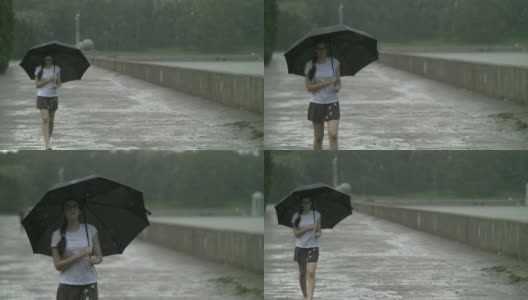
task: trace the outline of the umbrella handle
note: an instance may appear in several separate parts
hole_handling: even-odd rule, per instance
[[[86,237],[87,239],[88,247],[90,247],[90,241],[88,233],[86,218],[86,211],[83,207],[83,215]],[[92,248],[92,253],[89,254],[89,256],[92,256],[93,252],[93,250]]]

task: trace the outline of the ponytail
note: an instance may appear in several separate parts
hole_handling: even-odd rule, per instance
[[[57,245],[57,249],[60,257],[62,258],[64,254],[66,246],[66,239],[65,237],[67,224],[66,219],[64,216],[64,221],[60,228],[60,232],[61,238]]]
[[[312,68],[309,70],[308,75],[309,80],[312,81],[315,75],[316,71],[316,66],[317,58],[318,60],[317,54],[314,53],[314,55],[312,59]]]
[[[38,80],[41,80],[43,73],[44,66],[44,62],[42,62],[41,66],[40,64],[41,69],[39,71],[37,75]]]

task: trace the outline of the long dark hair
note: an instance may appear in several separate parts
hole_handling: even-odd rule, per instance
[[[315,51],[311,61],[312,63],[312,68],[309,70],[308,75],[309,80],[312,81],[315,75],[316,71],[316,64],[318,57],[316,52]],[[320,40],[316,40],[313,45],[315,49],[315,46],[316,48],[318,44],[324,44],[326,48],[328,44],[327,43],[325,40],[319,39]]]
[[[309,80],[312,81],[315,75],[316,71],[316,64],[318,57],[316,53],[314,53],[314,54],[311,61],[312,61],[312,68],[309,70],[308,75]]]
[[[67,243],[65,235],[66,235],[67,221],[66,216],[63,216],[63,222],[61,226],[59,231],[61,238],[57,244],[57,249],[60,257],[62,258],[64,254],[66,247],[66,243]],[[77,200],[71,200],[69,201],[74,201],[78,204],[79,210],[82,209],[81,206],[81,202]],[[66,200],[63,204],[63,210],[65,205],[67,201]]]
[[[297,214],[298,212],[298,216],[295,220],[294,223],[294,227],[297,228],[298,228],[299,224],[301,220],[301,216],[303,212],[303,207],[302,200],[306,198],[309,199],[310,199],[311,204],[312,204],[310,208],[312,211],[313,207],[313,203],[312,199],[306,196],[303,196],[299,197],[299,208]]]
[[[45,65],[44,61],[43,61],[40,66],[41,67],[37,75],[38,80],[41,80],[43,73],[44,65]]]
[[[66,238],[65,238],[67,223],[66,217],[64,215],[63,219],[63,223],[60,228],[60,234],[61,238],[57,245],[57,249],[60,257],[62,258],[66,247]]]
[[[41,67],[37,75],[38,80],[41,80],[43,74],[43,70],[45,65],[45,58],[46,56],[50,56],[52,59],[52,64],[54,64],[54,60],[52,56],[48,55],[45,55],[43,58],[42,62],[40,66]]]

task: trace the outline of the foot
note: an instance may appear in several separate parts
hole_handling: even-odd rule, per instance
[[[54,150],[50,147],[49,147],[45,150]]]

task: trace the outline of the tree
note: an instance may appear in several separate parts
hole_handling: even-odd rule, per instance
[[[1,0],[0,3],[0,73],[3,73],[7,69],[13,46],[14,32],[14,23],[13,0]]]

